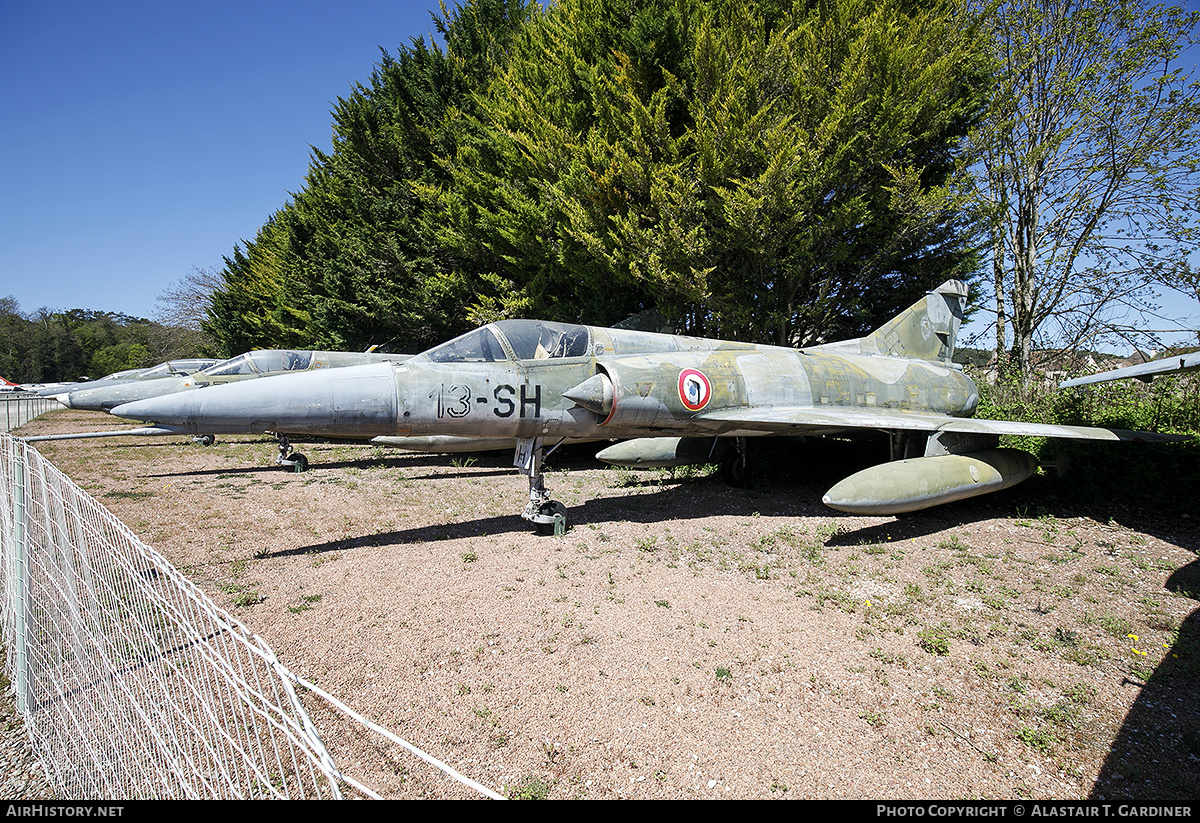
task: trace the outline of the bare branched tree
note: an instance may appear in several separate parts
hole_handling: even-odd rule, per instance
[[[224,279],[218,270],[193,267],[185,277],[169,285],[156,299],[157,308],[153,319],[163,327],[160,334],[151,342],[157,356],[165,360],[213,353],[213,343],[209,335],[203,331],[201,324],[208,314],[213,293],[224,286]]]
[[[975,136],[980,155],[978,180],[996,216],[991,247],[997,358],[1023,376],[1030,372],[1034,345],[1071,346],[1104,338],[1155,342],[1146,324],[1164,316],[1154,289],[1163,285],[1185,291],[1190,276],[1189,259],[1200,241],[1200,85],[1177,67],[1182,50],[1192,44],[1200,15],[1167,5],[1147,6],[1143,0],[1011,0],[990,13],[999,81],[990,118]]]

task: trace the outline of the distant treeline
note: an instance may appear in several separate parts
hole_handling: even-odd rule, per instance
[[[955,161],[958,144],[983,111],[989,77],[986,43],[960,3],[935,0],[560,0],[546,8],[534,0],[468,0],[434,17],[439,42],[419,38],[382,57],[368,80],[334,106],[332,150],[314,151],[304,186],[226,259],[204,326],[226,355],[257,347],[420,350],[486,321],[515,315],[608,325],[645,310],[657,310],[690,334],[797,345],[851,337],[877,326],[941,281],[974,273],[981,216],[971,204]]]
[[[54,311],[43,309],[31,314],[23,314],[16,300],[12,296],[0,298],[0,376],[17,383],[56,382],[87,378],[96,379],[117,371],[154,365],[174,358],[195,356],[198,352],[198,334],[177,328],[170,328],[149,320],[115,313],[82,310]]]

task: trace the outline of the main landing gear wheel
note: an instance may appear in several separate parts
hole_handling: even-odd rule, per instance
[[[751,457],[747,447],[739,437],[737,447],[729,449],[722,458],[721,465],[721,477],[727,485],[737,488],[751,488],[752,484],[753,468]]]

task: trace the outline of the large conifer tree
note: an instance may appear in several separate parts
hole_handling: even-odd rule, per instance
[[[465,260],[474,320],[523,314],[605,323],[649,307],[679,318],[689,332],[779,343],[807,343],[856,333],[880,321],[944,278],[971,274],[975,223],[955,160],[956,143],[980,111],[981,47],[959,5],[838,0],[790,5],[693,0],[563,0],[519,34],[505,68],[482,95],[477,115],[459,120],[456,153],[447,163],[451,185],[422,189],[443,211],[441,242]]]

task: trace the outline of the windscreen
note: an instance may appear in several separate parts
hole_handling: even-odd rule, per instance
[[[455,338],[428,351],[427,356],[435,362],[443,363],[466,362],[493,362],[507,360],[504,350],[492,331],[486,326]]]
[[[269,373],[300,370],[307,370],[311,364],[313,352],[309,351],[277,350],[261,350],[248,353],[258,371]]]
[[[204,374],[216,376],[222,376],[248,374],[253,374],[254,370],[251,365],[248,354],[243,354],[217,364],[203,371]]]
[[[139,379],[154,379],[166,377],[173,373],[172,369],[169,363],[164,363],[143,372],[139,375]]]

